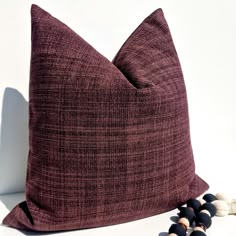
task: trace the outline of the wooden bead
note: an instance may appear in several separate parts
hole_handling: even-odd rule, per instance
[[[181,223],[177,223],[186,231],[188,230],[188,227],[185,225]]]
[[[205,209],[203,210],[202,210],[199,212],[205,213],[209,215],[211,218],[211,215],[209,211]]]
[[[199,226],[196,227],[192,230],[194,231],[198,231],[205,232],[203,228]]]
[[[186,226],[187,229],[190,225],[190,223],[188,219],[183,217],[184,218],[180,218],[178,222],[180,224],[182,224]]]
[[[167,235],[169,236],[179,236],[177,234],[173,233],[169,234]]]
[[[201,204],[202,205],[206,203],[207,202],[203,199],[198,199]]]

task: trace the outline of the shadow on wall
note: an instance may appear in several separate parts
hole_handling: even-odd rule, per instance
[[[26,172],[26,166],[28,155],[28,147],[29,149],[28,140],[28,103],[20,92],[15,89],[11,88],[6,88],[4,92],[3,99],[1,119],[0,148],[0,194],[3,194],[16,192],[20,192],[24,191],[25,186]]]

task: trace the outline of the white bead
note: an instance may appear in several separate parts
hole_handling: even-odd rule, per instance
[[[229,210],[229,214],[236,214],[236,202],[230,202],[232,203],[228,203]]]
[[[216,207],[216,215],[219,216],[224,216],[229,214],[229,207],[227,203],[225,201],[221,200],[216,200],[211,203]]]
[[[223,200],[228,203],[230,203],[232,200],[227,194],[223,193],[218,193],[215,195],[218,200]]]
[[[220,212],[219,214],[223,214],[223,217],[225,213],[229,214],[236,214],[236,199],[231,199],[227,194],[223,193],[217,193],[216,195],[217,199],[221,200],[219,201],[223,201],[228,205],[228,209],[227,210],[226,206],[223,206],[223,203],[217,203],[219,208],[220,206],[221,208],[222,209],[226,210],[226,212],[224,213]],[[228,210],[228,213],[227,212]]]
[[[169,236],[179,236],[177,234],[173,233],[169,234],[167,235]]]

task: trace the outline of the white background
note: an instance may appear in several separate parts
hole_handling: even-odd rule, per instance
[[[23,190],[24,186],[28,148],[28,95],[30,52],[31,43],[30,38],[30,10],[31,4],[35,3],[65,23],[79,34],[102,54],[111,60],[126,39],[141,22],[146,17],[157,8],[162,7],[171,31],[180,60],[184,74],[188,97],[192,143],[195,159],[197,173],[210,184],[212,191],[223,191],[236,194],[235,184],[236,180],[236,74],[236,45],[236,3],[232,0],[200,0],[196,1],[184,0],[118,0],[38,0],[32,1],[20,0],[0,0],[0,135],[0,193],[18,192]]]

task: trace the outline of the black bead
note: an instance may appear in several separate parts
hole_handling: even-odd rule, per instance
[[[183,207],[182,205],[178,205],[177,209],[180,211]]]
[[[201,205],[201,203],[196,199],[189,199],[187,202],[187,207],[191,207],[196,213],[198,211]]]
[[[169,234],[172,233],[174,233],[178,235],[179,236],[186,236],[186,232],[183,227],[179,224],[172,224],[170,228],[169,229]]]
[[[200,231],[194,231],[189,235],[192,236],[206,236],[206,234],[204,232]]]
[[[201,225],[199,226],[203,225],[207,228],[209,228],[211,226],[212,222],[211,218],[208,214],[200,212],[201,213],[197,214],[196,219],[196,225]]]
[[[212,217],[216,215],[216,208],[213,204],[209,203],[207,203],[203,204],[200,208],[200,211],[205,209],[210,212],[211,216]]]
[[[217,198],[212,194],[205,194],[203,197],[203,199],[207,202],[211,202],[217,200]]]
[[[183,206],[179,214],[179,218],[183,218],[183,217],[188,219],[190,223],[191,224],[192,224],[195,218],[195,214],[194,213],[191,209],[184,207]]]

